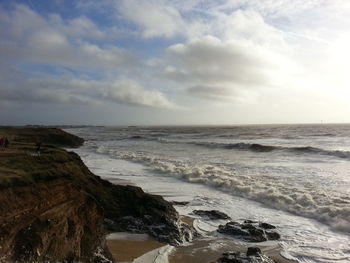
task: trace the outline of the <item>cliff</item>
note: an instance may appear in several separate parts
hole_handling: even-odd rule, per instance
[[[42,127],[37,128],[29,127],[8,127],[4,126],[0,128],[0,136],[6,136],[12,141],[19,143],[33,143],[40,142],[44,144],[54,145],[58,146],[67,147],[78,147],[82,145],[84,141],[83,139],[77,136],[68,133],[60,129],[51,127],[46,127],[48,128]]]
[[[50,142],[50,144],[62,145],[63,139],[58,138],[58,143],[42,130],[43,138],[36,132],[21,130],[19,135],[12,127],[11,133],[6,133],[11,139],[10,148],[0,148],[0,261],[34,261],[38,262],[75,261],[89,262],[94,261],[102,262],[110,259],[109,254],[104,244],[105,227],[112,230],[148,233],[162,241],[175,244],[190,238],[190,231],[186,225],[180,223],[178,215],[174,208],[160,196],[146,194],[139,187],[114,185],[92,174],[77,155],[54,146],[44,145],[40,157],[32,152],[36,145],[30,140]],[[68,134],[61,133],[58,137],[62,136],[74,142],[65,145],[70,147],[78,145],[75,137],[70,138]],[[4,131],[0,129],[0,136],[4,135]],[[31,135],[23,136],[26,132]]]

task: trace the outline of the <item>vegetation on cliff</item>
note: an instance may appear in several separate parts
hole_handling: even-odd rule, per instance
[[[60,129],[51,127],[36,127],[38,128],[32,127],[8,127],[2,126],[0,129],[0,137],[5,136],[9,138],[11,142],[22,143],[35,143],[40,142],[44,144],[59,146],[64,147],[78,147],[82,145],[85,140],[81,138],[72,134],[70,134]]]

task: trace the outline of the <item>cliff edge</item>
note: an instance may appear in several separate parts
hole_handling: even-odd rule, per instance
[[[180,222],[178,214],[172,206],[161,197],[144,193],[140,187],[114,185],[91,173],[77,154],[56,147],[55,145],[71,147],[76,147],[84,141],[80,138],[63,132],[58,129],[50,129],[40,128],[40,132],[32,128],[28,130],[21,128],[0,128],[0,136],[7,136],[10,140],[10,148],[0,148],[0,262],[16,261],[55,262],[60,261],[103,262],[112,261],[104,243],[104,237],[106,230],[139,232],[149,234],[160,240],[173,244],[177,244],[191,238],[191,232],[187,225]],[[36,141],[44,142],[40,155],[34,152]]]

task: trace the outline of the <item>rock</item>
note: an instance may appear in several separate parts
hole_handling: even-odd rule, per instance
[[[256,221],[248,220],[244,220],[244,223],[248,224],[257,223]]]
[[[172,205],[181,206],[185,206],[189,204],[189,202],[187,201],[172,201],[170,202]]]
[[[172,205],[160,196],[144,193],[142,189],[138,187],[132,186],[113,185],[113,184],[104,182],[105,186],[103,195],[104,199],[100,200],[101,204],[105,211],[105,214],[108,219],[113,221],[113,224],[108,224],[108,230],[113,231],[128,231],[138,233],[146,233],[154,237],[160,241],[175,245],[186,241],[190,241],[189,238],[194,234],[195,230],[181,221],[177,212]],[[91,194],[95,195],[97,199],[100,198],[92,189]]]
[[[227,224],[225,225],[219,225],[219,227],[217,231],[220,233],[222,233],[235,236],[236,237],[249,237],[250,235],[248,231],[244,230],[243,231],[241,227],[234,225]]]
[[[260,249],[256,247],[249,247],[246,254],[237,252],[231,252],[223,253],[221,258],[220,258],[216,261],[219,263],[275,263],[274,260],[261,253]]]
[[[135,136],[131,136],[130,139],[142,139],[143,137],[139,135],[133,135]]]
[[[248,247],[246,255],[249,256],[258,256],[263,253],[261,251],[260,248],[256,247]]]
[[[222,219],[230,219],[230,217],[224,213],[217,210],[194,210],[193,213],[200,216],[204,217],[208,217],[208,218],[213,220]]]
[[[103,227],[104,214],[102,209],[98,206],[92,198],[83,191],[74,187],[69,180],[62,178],[43,182],[38,182],[34,185],[18,186],[14,186],[0,190],[0,211],[2,211],[0,218],[0,253],[1,257],[0,262],[90,262],[98,259],[96,255],[100,255],[108,258],[109,254],[104,246],[104,237],[105,233]]]
[[[240,223],[232,221],[233,222],[229,222],[225,225],[219,225],[218,230],[216,230],[220,233],[226,234],[236,237],[234,238],[239,238],[249,242],[263,242],[269,240],[276,240],[280,239],[280,235],[276,232],[261,228],[257,223],[250,223],[253,221],[244,221],[244,223]]]
[[[276,226],[266,223],[262,223],[264,222],[260,223],[259,222],[259,227],[263,228],[264,229],[275,229],[276,227]]]
[[[268,240],[276,240],[280,239],[280,234],[276,232],[267,232],[266,230],[266,234],[268,238]]]

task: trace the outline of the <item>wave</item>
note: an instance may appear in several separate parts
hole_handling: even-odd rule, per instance
[[[100,153],[108,154],[114,158],[123,159],[143,164],[155,171],[169,176],[173,176],[189,182],[199,183],[214,187],[231,194],[259,202],[267,206],[289,212],[301,216],[315,219],[326,224],[339,231],[350,232],[350,200],[346,197],[341,195],[336,192],[324,192],[324,190],[313,187],[298,186],[289,184],[287,179],[279,178],[275,181],[271,177],[236,174],[227,168],[215,165],[201,164],[169,159],[165,157],[142,152],[134,152],[117,150],[101,147],[96,150]]]
[[[294,147],[276,146],[265,145],[254,143],[231,143],[227,144],[223,143],[206,143],[194,142],[195,145],[200,146],[212,148],[230,149],[247,150],[258,152],[286,151],[295,153],[300,154],[318,154],[331,156],[341,158],[350,158],[350,151],[331,150],[327,150],[315,147],[307,146]]]

